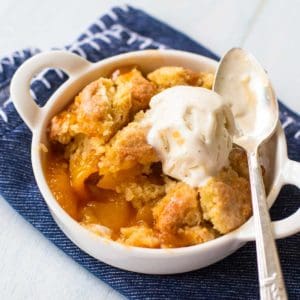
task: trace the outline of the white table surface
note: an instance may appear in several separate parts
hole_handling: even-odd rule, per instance
[[[268,71],[278,96],[288,105],[300,113],[300,36],[299,32],[300,24],[299,12],[300,8],[300,1],[294,0],[243,0],[192,0],[186,1],[164,0],[131,0],[123,1],[91,0],[85,1],[49,0],[45,1],[35,0],[20,1],[16,0],[0,0],[0,57],[14,50],[30,46],[46,49],[55,46],[59,47],[71,41],[93,20],[111,7],[125,2],[144,9],[153,15],[181,30],[219,54],[234,46],[242,46],[254,53]],[[122,296],[86,271],[54,246],[36,230],[19,216],[4,200],[0,198],[0,299],[118,299]]]

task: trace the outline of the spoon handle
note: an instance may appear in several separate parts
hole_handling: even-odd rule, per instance
[[[252,152],[248,152],[249,173],[251,189],[253,213],[255,226],[256,246],[260,291],[260,297],[262,300],[279,299],[287,299],[287,296],[276,246],[272,231],[270,215],[269,215],[264,185],[257,151]]]

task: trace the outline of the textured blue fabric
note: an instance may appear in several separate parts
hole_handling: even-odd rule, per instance
[[[58,228],[50,215],[37,187],[33,176],[30,159],[30,150],[31,134],[17,114],[11,102],[8,89],[12,75],[19,65],[31,56],[39,52],[39,49],[25,49],[0,60],[0,193],[19,213],[56,245],[80,264],[124,295],[132,299],[258,299],[258,286],[254,243],[249,243],[231,256],[216,264],[200,270],[180,275],[164,276],[157,276],[145,275],[122,271],[97,261],[83,252],[70,242]],[[94,62],[113,55],[139,49],[174,48],[193,52],[217,59],[217,56],[210,51],[179,32],[139,10],[125,6],[115,8],[97,20],[73,43],[64,48],[83,56]],[[300,299],[300,234],[277,242],[287,287],[291,299]],[[300,117],[280,103],[280,118],[284,125],[289,147],[289,156],[293,159],[300,161]],[[67,77],[60,70],[48,70],[36,77],[32,84],[32,92],[38,103],[43,104],[53,92]],[[300,192],[295,187],[287,186],[282,191],[279,198],[271,211],[273,219],[279,219],[292,213],[299,207]]]

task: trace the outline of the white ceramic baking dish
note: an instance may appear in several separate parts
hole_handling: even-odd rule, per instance
[[[51,118],[65,107],[82,88],[100,76],[105,76],[118,67],[129,65],[137,65],[146,73],[162,66],[182,66],[198,71],[206,71],[215,72],[218,62],[202,56],[181,51],[167,50],[146,50],[119,55],[95,63],[91,63],[75,54],[59,51],[46,52],[35,56],[24,63],[16,72],[11,84],[11,96],[17,111],[31,130],[33,135],[31,152],[32,164],[35,177],[40,190],[55,221],[68,238],[84,251],[99,260],[116,267],[127,270],[144,273],[155,274],[169,274],[189,271],[205,267],[218,261],[240,248],[244,243],[255,239],[252,218],[235,231],[203,244],[188,247],[171,249],[150,249],[125,246],[116,242],[100,237],[82,227],[65,212],[57,202],[47,184],[43,170],[44,153],[40,149],[40,143],[47,144],[46,128]],[[267,181],[268,202],[269,206],[273,204],[281,188],[285,184],[300,185],[300,163],[288,159],[286,141],[281,125],[278,124],[277,130],[272,137],[261,149],[262,162],[266,169]],[[29,91],[30,82],[34,75],[48,67],[60,68],[69,75],[69,79],[54,93],[44,107],[39,107],[32,98]],[[277,238],[283,238],[296,233],[300,231],[300,208],[294,214],[282,220],[273,222],[274,234]]]

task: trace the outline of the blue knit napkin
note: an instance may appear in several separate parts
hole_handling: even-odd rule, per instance
[[[119,270],[98,261],[84,253],[65,237],[53,220],[37,187],[33,176],[30,158],[31,133],[17,114],[9,97],[9,84],[14,72],[25,60],[39,52],[39,49],[27,49],[13,53],[0,61],[0,193],[20,214],[38,229],[50,240],[66,253],[96,276],[110,285],[128,298],[135,299],[249,299],[258,298],[258,283],[256,266],[255,243],[249,243],[235,253],[218,263],[201,270],[178,275],[159,276],[145,275]],[[114,8],[98,19],[73,43],[63,48],[78,54],[94,62],[116,54],[142,49],[173,48],[189,51],[217,59],[218,57],[210,51],[183,34],[137,9],[126,6]],[[300,299],[300,234],[278,241],[278,246],[287,288],[291,299]],[[280,103],[280,116],[288,141],[290,159],[300,160],[300,117]],[[61,83],[66,79],[66,75],[58,70],[46,70],[35,78],[32,84],[32,92],[38,103],[43,104]],[[295,187],[287,186],[281,192],[279,198],[271,211],[273,219],[279,219],[292,213],[299,207],[300,193]]]

